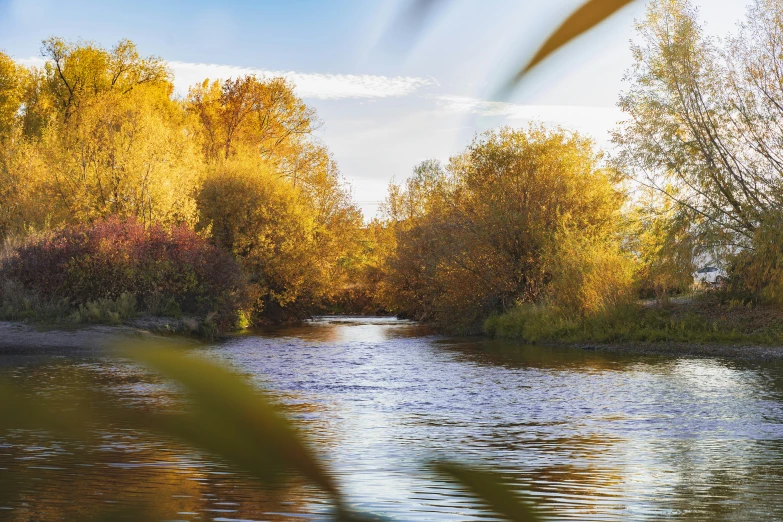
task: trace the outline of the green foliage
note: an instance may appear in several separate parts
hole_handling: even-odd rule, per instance
[[[781,135],[779,122],[783,112],[783,97],[777,74],[783,64],[780,48],[783,38],[780,2],[759,0],[750,5],[746,19],[735,34],[720,40],[707,37],[698,18],[698,11],[690,0],[658,0],[649,3],[646,15],[637,25],[638,38],[632,48],[635,62],[627,74],[628,88],[621,96],[619,105],[628,117],[613,137],[618,150],[617,162],[624,172],[640,183],[659,191],[676,204],[676,210],[702,246],[749,247],[757,228],[766,214],[783,207],[782,169],[778,157]]]
[[[129,293],[123,293],[116,299],[102,298],[95,301],[90,301],[80,306],[69,318],[73,323],[98,323],[119,324],[136,316],[136,300],[135,296]]]
[[[682,343],[750,344],[774,345],[783,342],[783,331],[780,314],[773,311],[748,308],[730,303],[721,305],[716,296],[709,296],[704,300],[686,304],[667,306],[653,306],[631,305],[619,306],[599,314],[582,317],[571,316],[554,307],[523,305],[507,313],[488,318],[484,325],[484,332],[497,338],[517,339],[532,343],[547,342],[564,343],[653,343],[657,342]]]
[[[54,322],[69,316],[73,312],[73,308],[67,299],[52,299],[42,298],[40,294],[25,287],[17,281],[5,278],[0,278],[0,320],[27,320],[47,322]]]

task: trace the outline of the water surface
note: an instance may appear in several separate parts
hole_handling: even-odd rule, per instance
[[[491,518],[468,497],[429,474],[423,465],[435,455],[489,464],[502,471],[509,483],[529,491],[559,519],[596,520],[783,520],[783,367],[714,359],[633,356],[438,336],[413,323],[391,319],[322,318],[304,326],[258,331],[212,346],[192,349],[229,365],[268,389],[291,410],[297,423],[306,428],[356,508],[402,520],[471,520]],[[120,426],[103,434],[102,445],[86,448],[45,434],[20,431],[0,434],[0,473],[19,481],[17,500],[0,507],[0,520],[79,520],[108,508],[126,508],[151,499],[161,520],[295,520],[325,518],[330,506],[311,486],[291,480],[270,491],[209,457],[176,443]],[[0,375],[50,395],[57,395],[70,379],[88,379],[124,404],[159,410],[179,407],[177,391],[152,374],[106,353],[79,353],[0,356]]]

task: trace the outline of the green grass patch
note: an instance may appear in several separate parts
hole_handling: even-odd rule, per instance
[[[504,314],[491,317],[484,324],[484,332],[493,337],[522,340],[533,343],[542,342],[595,343],[648,342],[708,343],[723,344],[759,344],[766,345],[783,344],[783,315],[780,311],[764,308],[750,308],[721,303],[708,299],[697,299],[688,303],[665,306],[626,305],[601,314],[579,318],[566,316],[555,308],[535,305],[522,305]]]

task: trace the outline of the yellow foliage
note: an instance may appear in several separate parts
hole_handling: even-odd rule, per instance
[[[27,74],[24,68],[19,66],[8,56],[0,51],[0,141],[9,137],[17,118],[19,108],[22,102],[24,84]]]
[[[271,159],[287,156],[286,149],[294,145],[298,138],[310,134],[315,122],[314,111],[306,106],[294,93],[291,84],[283,78],[261,79],[254,76],[245,76],[240,78],[226,80],[221,83],[206,81],[190,89],[187,104],[188,111],[195,117],[194,125],[197,131],[205,157],[209,161],[228,159],[238,154],[258,155]]]
[[[598,168],[599,159],[589,140],[571,132],[532,127],[526,131],[506,128],[479,136],[465,153],[453,158],[445,169],[432,162],[421,166],[403,188],[393,186],[385,208],[396,233],[396,249],[387,262],[388,276],[385,288],[389,307],[405,314],[465,330],[476,329],[489,314],[509,310],[521,302],[554,302],[579,314],[606,307],[626,293],[630,280],[627,260],[620,252],[624,196],[615,186],[611,172]]]
[[[677,211],[677,207],[672,200],[650,190],[641,191],[636,205],[631,212],[631,246],[636,258],[636,282],[637,288],[642,296],[653,296],[660,300],[666,300],[670,292],[687,290],[692,284],[694,240],[688,229],[689,224]]]
[[[631,256],[621,251],[616,241],[598,240],[594,238],[586,238],[574,230],[563,230],[558,236],[557,243],[546,263],[551,272],[551,282],[547,290],[547,300],[567,316],[592,316],[610,311],[620,305],[628,304],[633,301],[634,263]]]
[[[87,222],[113,215],[136,217],[144,223],[184,223],[196,227],[241,259],[258,297],[257,311],[284,319],[307,316],[315,305],[349,285],[349,273],[355,275],[362,242],[362,217],[328,150],[310,135],[318,124],[314,111],[295,95],[293,84],[282,78],[263,79],[249,76],[217,82],[206,81],[192,88],[186,101],[174,97],[171,73],[160,57],[141,57],[132,42],[124,40],[108,50],[92,42],[70,42],[52,37],[43,44],[44,67],[26,69],[0,53],[0,235],[5,238],[69,224]]]
[[[318,296],[323,290],[316,275],[325,268],[327,261],[318,258],[314,235],[317,224],[313,210],[307,206],[299,190],[280,177],[274,169],[261,161],[224,161],[213,166],[206,178],[198,196],[200,228],[209,228],[216,244],[239,257],[251,278],[256,299],[256,311],[285,316],[284,309],[291,307],[300,298]]]
[[[114,214],[135,216],[148,223],[195,222],[196,212],[193,194],[200,181],[200,170],[196,149],[181,130],[181,114],[168,98],[157,89],[140,86],[126,94],[110,91],[96,96],[80,106],[79,112],[66,121],[49,124],[40,142],[39,148],[47,177],[42,181],[49,191],[51,201],[62,208],[71,221],[83,221]]]

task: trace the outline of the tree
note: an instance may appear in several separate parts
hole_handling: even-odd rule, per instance
[[[268,159],[272,157],[282,158],[286,156],[284,148],[292,145],[298,137],[310,134],[316,122],[313,110],[307,107],[294,93],[291,84],[283,78],[261,79],[254,76],[245,76],[240,78],[226,80],[221,83],[206,80],[200,85],[191,88],[188,95],[188,109],[197,119],[196,126],[207,161],[225,160],[244,151]]]
[[[67,223],[84,222],[111,215],[133,216],[145,223],[193,223],[196,215],[193,195],[202,173],[195,147],[184,131],[185,114],[178,102],[171,98],[172,87],[168,69],[158,57],[141,58],[132,42],[122,41],[109,51],[91,43],[71,43],[52,37],[44,42],[43,54],[48,59],[42,70],[31,70],[17,113],[16,141],[6,145],[1,174],[5,182],[2,195],[3,225],[5,234]]]
[[[15,126],[22,103],[22,99],[24,90],[24,85],[27,75],[25,69],[19,66],[7,55],[0,51],[0,142],[9,139]]]
[[[390,308],[421,319],[432,319],[442,324],[470,331],[493,313],[507,311],[520,303],[555,303],[577,314],[606,306],[626,290],[627,258],[621,253],[620,212],[625,197],[616,188],[609,172],[598,168],[598,159],[589,140],[568,132],[534,127],[524,132],[505,128],[479,136],[466,152],[453,158],[445,169],[434,161],[420,165],[404,187],[392,187],[386,209],[396,231],[396,250],[387,263],[389,273],[386,285]],[[590,293],[587,287],[600,281],[590,263],[600,258],[604,280],[616,280],[619,288]]]
[[[126,94],[141,85],[155,85],[170,89],[171,73],[163,60],[157,57],[141,58],[134,44],[128,40],[122,40],[115,47],[108,51],[90,42],[68,42],[60,38],[53,37],[43,41],[42,54],[47,60],[43,70],[46,88],[54,101],[54,106],[62,119],[66,121],[78,110],[84,101],[103,92],[112,91]]]
[[[650,4],[646,17],[637,27],[641,42],[632,47],[636,63],[627,74],[630,89],[621,96],[619,105],[630,117],[613,138],[620,150],[618,166],[639,182],[664,193],[677,203],[678,211],[688,218],[700,242],[709,248],[716,243],[749,247],[755,232],[767,213],[783,207],[783,166],[779,154],[783,136],[779,122],[783,114],[783,96],[780,89],[783,37],[780,1],[758,0],[737,36],[721,47],[718,42],[704,36],[698,22],[697,13],[688,0],[658,0]]]
[[[306,317],[313,302],[323,295],[327,282],[319,277],[330,261],[319,257],[314,238],[316,226],[314,214],[296,188],[276,174],[273,168],[258,160],[233,160],[215,165],[208,175],[198,196],[200,215],[199,227],[210,232],[212,238],[218,246],[238,257],[250,279],[255,306],[255,319],[285,320]]]

